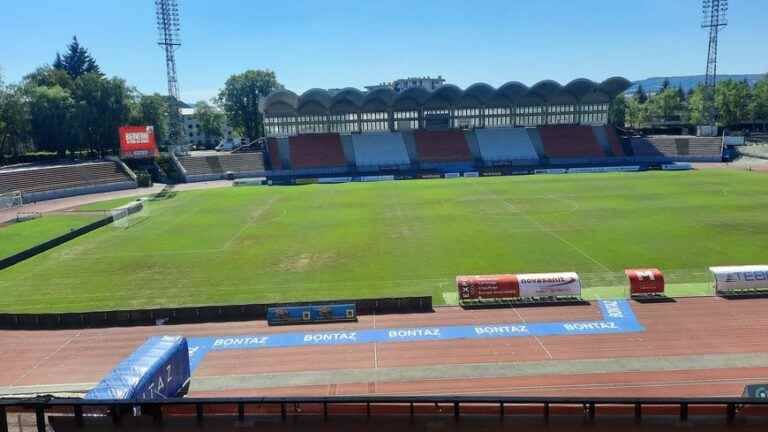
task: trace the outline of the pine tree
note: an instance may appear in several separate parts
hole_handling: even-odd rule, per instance
[[[665,78],[662,84],[662,86],[660,92],[662,92],[668,88],[670,87],[670,82],[668,78]]]
[[[67,47],[67,51],[63,56],[57,53],[52,68],[66,71],[72,79],[76,79],[88,73],[94,73],[103,76],[98,65],[87,49],[81,46],[75,35],[72,41]]]

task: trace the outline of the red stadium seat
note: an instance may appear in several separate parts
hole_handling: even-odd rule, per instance
[[[539,130],[546,156],[552,159],[583,158],[601,158],[606,156],[595,136],[591,127],[585,126],[569,126],[567,127],[541,127]]]
[[[417,153],[421,161],[426,162],[457,162],[472,161],[471,153],[463,132],[459,131],[427,131],[421,130],[414,132]]]
[[[290,137],[289,141],[290,149],[290,158],[293,169],[343,167],[347,164],[342,145],[340,134],[305,134],[296,136]]]

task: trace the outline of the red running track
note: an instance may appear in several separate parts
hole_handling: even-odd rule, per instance
[[[639,320],[646,328],[646,332],[610,335],[518,337],[500,339],[420,342],[209,352],[194,377],[219,377],[281,372],[336,371],[342,376],[344,370],[444,365],[455,365],[650,357],[768,353],[768,299],[733,301],[711,298],[679,299],[677,303],[655,304],[631,304]],[[687,370],[569,374],[567,369],[553,375],[465,379],[436,379],[401,382],[368,382],[266,389],[244,389],[199,393],[194,395],[268,395],[299,394],[303,395],[354,394],[471,394],[605,396],[736,396],[746,383],[768,382],[768,364],[764,367],[724,368]],[[282,332],[307,329],[292,327],[269,328],[263,321],[193,325],[31,332],[0,331],[0,387],[46,385],[96,382],[149,336],[163,334],[181,334],[187,336],[212,336]],[[554,321],[600,318],[598,305],[586,306],[466,311],[456,308],[440,308],[433,314],[365,316],[358,323],[317,326],[313,330],[347,329]]]

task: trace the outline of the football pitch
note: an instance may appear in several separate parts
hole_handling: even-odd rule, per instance
[[[0,312],[64,312],[193,305],[207,305],[431,295],[436,304],[456,302],[455,275],[465,274],[576,271],[582,276],[586,299],[626,297],[625,268],[660,267],[666,274],[670,295],[710,295],[709,265],[768,264],[768,176],[759,173],[718,170],[687,172],[662,172],[473,178],[280,187],[246,187],[180,192],[171,200],[147,202],[145,211],[0,272]],[[33,223],[23,223],[12,228],[33,227]]]

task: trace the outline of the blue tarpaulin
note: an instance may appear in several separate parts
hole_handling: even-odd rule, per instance
[[[122,361],[94,388],[86,394],[85,399],[118,400],[148,400],[182,396],[188,387],[190,376],[190,365],[187,339],[180,336],[163,336],[150,338],[127,358]]]

